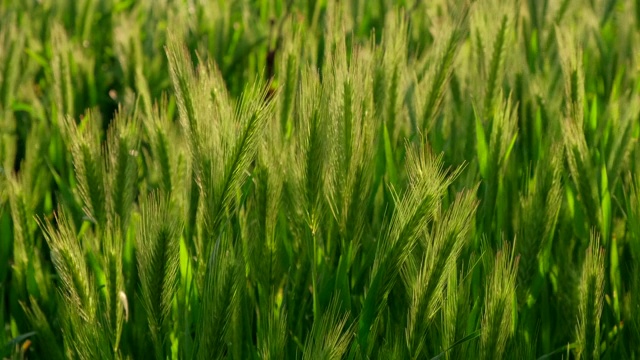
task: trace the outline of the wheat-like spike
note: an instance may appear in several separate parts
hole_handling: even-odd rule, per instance
[[[604,302],[604,285],[605,279],[604,250],[600,246],[599,236],[592,231],[590,242],[583,265],[579,289],[579,313],[578,324],[576,328],[577,346],[575,352],[578,359],[600,359],[601,342],[600,324]]]
[[[43,222],[39,220],[40,226],[44,230],[45,238],[51,249],[51,253],[52,261],[62,281],[62,291],[69,306],[75,311],[81,314],[85,321],[90,321],[95,317],[94,311],[96,306],[93,290],[93,286],[86,261],[84,252],[75,230],[68,216],[64,210],[60,209],[56,214],[56,219],[57,227],[47,220]]]
[[[287,320],[285,314],[276,314],[273,310],[266,316],[270,317],[264,322],[264,328],[258,330],[258,353],[261,358],[267,360],[275,360],[280,359],[285,356],[285,352],[287,340],[287,327],[286,329]]]
[[[78,189],[84,204],[85,212],[99,227],[105,227],[107,220],[107,202],[105,169],[106,165],[101,148],[100,132],[101,120],[98,114],[94,111],[89,111],[85,116],[83,122],[84,127],[81,131],[72,118],[66,116],[63,130],[72,153],[74,167],[78,181]]]
[[[63,27],[59,24],[55,24],[51,33],[51,43],[55,45],[55,52],[52,61],[52,69],[55,86],[54,87],[56,120],[61,127],[67,116],[74,117],[74,94],[71,79],[71,65],[69,60],[69,56],[71,51],[71,45]]]
[[[103,268],[106,269],[105,274],[106,301],[105,323],[111,334],[111,342],[113,350],[118,352],[123,328],[123,322],[126,321],[128,304],[122,302],[122,296],[126,297],[124,286],[123,263],[123,240],[121,227],[117,221],[114,223],[108,223],[102,242],[102,258]]]
[[[0,58],[3,58],[3,63],[0,67],[0,99],[0,111],[4,112],[9,110],[16,96],[16,92],[20,74],[20,60],[23,53],[27,38],[25,33],[18,30],[18,25],[15,16],[10,16],[5,20],[5,25],[0,33],[0,45],[5,49],[6,53],[0,53]]]
[[[487,85],[484,96],[485,96],[484,105],[484,117],[488,119],[492,115],[496,100],[499,99],[496,95],[500,94],[496,90],[502,80],[502,76],[504,65],[507,45],[508,27],[510,24],[509,18],[505,13],[500,22],[500,26],[494,40],[493,49],[489,66],[489,73],[487,76]]]
[[[115,222],[119,222],[124,233],[128,225],[132,205],[135,199],[135,195],[137,180],[137,165],[136,158],[138,155],[138,134],[140,131],[140,125],[137,121],[137,115],[133,114],[133,119],[128,119],[120,110],[113,121],[107,134],[107,139],[105,155],[106,160],[106,173],[114,175],[107,177],[105,190],[109,197],[107,202],[109,211],[109,220]]]
[[[409,188],[401,200],[397,200],[396,210],[389,222],[388,228],[384,232],[376,250],[375,260],[371,272],[369,286],[367,290],[359,323],[358,340],[362,349],[368,349],[368,339],[371,328],[379,313],[384,306],[384,299],[395,283],[399,271],[412,251],[418,238],[426,228],[439,206],[439,202],[446,189],[457,175],[459,169],[448,175],[442,170],[442,161],[441,157],[436,158],[424,149],[417,150],[408,148],[407,161],[407,166],[409,178]]]
[[[412,286],[411,300],[406,331],[407,341],[412,358],[418,358],[423,350],[427,326],[440,308],[444,294],[444,287],[449,278],[451,273],[456,273],[455,266],[471,229],[472,222],[477,204],[474,190],[458,195],[452,207],[437,220],[430,240],[427,245],[421,267]]]
[[[168,332],[167,324],[170,318],[171,306],[177,287],[177,278],[179,267],[179,238],[182,231],[182,223],[181,219],[172,208],[171,204],[165,195],[152,194],[147,197],[142,205],[141,214],[142,225],[138,234],[139,241],[137,245],[138,255],[138,267],[140,275],[141,289],[141,294],[149,320],[149,327],[154,344],[157,358],[165,358],[165,344],[167,340]]]
[[[485,291],[485,307],[482,319],[482,323],[479,354],[481,359],[492,359],[504,357],[508,342],[514,333],[513,312],[516,308],[516,283],[518,262],[518,258],[514,259],[509,246],[505,244],[501,250],[496,255],[494,264],[488,277],[488,282]]]
[[[305,345],[305,350],[302,357],[304,360],[321,359],[326,359],[337,360],[343,358],[348,348],[351,335],[350,326],[347,325],[348,318],[348,314],[340,314],[337,300],[333,300],[321,318],[315,319],[309,336]]]
[[[196,330],[195,345],[196,358],[203,359],[220,358],[226,351],[224,339],[230,326],[231,314],[228,310],[234,296],[234,289],[233,279],[235,257],[229,243],[228,234],[222,232],[218,238],[208,257],[204,282],[202,301],[199,309],[204,319],[199,322]]]
[[[460,44],[465,37],[468,29],[468,18],[470,3],[465,3],[462,7],[453,29],[449,33],[441,56],[436,65],[435,71],[427,83],[431,84],[427,101],[422,111],[422,121],[420,130],[423,131],[430,129],[439,111],[444,96],[444,92],[453,72],[453,65],[459,49]]]

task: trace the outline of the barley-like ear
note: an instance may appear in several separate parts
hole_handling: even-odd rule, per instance
[[[611,115],[605,118],[609,123],[613,138],[611,141],[611,150],[607,159],[606,164],[607,173],[612,180],[609,180],[609,187],[614,190],[621,179],[621,173],[628,168],[632,152],[637,143],[637,139],[633,134],[634,125],[637,120],[637,115],[640,111],[640,101],[636,95],[630,95],[631,98],[625,98],[618,101],[612,101],[611,108]],[[620,110],[620,117],[618,120],[616,114]]]
[[[128,313],[128,305],[126,302],[126,295],[124,291],[123,258],[124,241],[122,233],[122,228],[117,221],[109,224],[102,238],[101,264],[104,270],[105,279],[105,289],[104,293],[105,305],[105,310],[103,317],[106,329],[105,330],[110,332],[113,351],[118,351],[123,328],[123,322],[127,321]],[[124,295],[125,302],[122,301]]]
[[[476,189],[458,195],[451,208],[439,217],[434,226],[433,234],[429,237],[422,261],[422,265],[412,285],[411,300],[406,331],[407,341],[411,358],[419,358],[426,342],[425,340],[427,327],[439,310],[443,299],[445,286],[450,277],[450,273],[456,273],[456,264],[473,224],[477,202],[475,198]]]
[[[82,131],[71,117],[65,117],[64,125],[61,125],[61,131],[65,136],[73,158],[73,163],[78,183],[78,190],[85,207],[84,210],[87,216],[101,228],[105,228],[107,221],[107,201],[105,168],[106,164],[102,155],[101,136],[101,116],[94,110],[90,110],[85,114],[82,124]]]
[[[29,217],[33,215],[32,210],[29,208],[26,195],[20,180],[12,176],[7,178],[6,182],[7,186],[11,218],[13,225],[13,278],[15,282],[14,287],[19,297],[25,300],[28,298],[27,275],[29,260],[35,247],[33,241],[32,230],[31,232]]]
[[[361,49],[354,48],[349,62],[342,54],[337,54],[330,59],[324,73],[323,85],[324,91],[329,100],[320,106],[326,106],[330,116],[326,118],[328,136],[325,142],[326,150],[330,156],[330,161],[326,162],[327,203],[338,224],[341,238],[341,252],[348,252],[347,247],[356,248],[359,244],[366,225],[365,213],[359,210],[369,201],[372,184],[375,146],[375,141],[382,141],[376,138],[376,131],[381,127],[374,124],[375,113],[374,104],[369,97],[372,90],[371,76],[377,57],[371,57]],[[395,65],[388,66],[377,65],[388,69]],[[348,51],[344,48],[340,53]],[[342,305],[348,305],[347,300]]]
[[[446,286],[446,291],[443,305],[442,318],[443,325],[441,350],[443,351],[446,359],[457,359],[468,358],[468,354],[470,346],[469,341],[476,339],[480,335],[480,331],[469,333],[467,331],[468,322],[471,314],[470,310],[473,305],[473,300],[470,296],[471,286],[470,278],[464,270],[459,273],[455,271],[450,271]]]
[[[436,64],[435,70],[432,76],[426,78],[430,84],[429,94],[426,102],[422,110],[422,119],[420,131],[427,132],[431,127],[440,109],[441,104],[444,97],[444,92],[453,72],[453,67],[460,45],[465,38],[468,31],[468,19],[470,3],[465,3],[462,8],[454,26],[450,31],[442,53]]]
[[[221,74],[213,65],[200,66],[196,75],[191,64],[190,58],[177,40],[172,39],[167,49],[172,78],[177,97],[182,127],[187,135],[195,167],[196,180],[203,197],[203,238],[206,243],[197,252],[208,254],[226,219],[227,212],[232,210],[236,202],[236,192],[247,176],[247,171],[257,152],[259,139],[266,121],[272,114],[273,102],[265,103],[266,87],[258,82],[246,86],[242,95],[235,105],[231,99]],[[208,117],[213,112],[213,121]]]
[[[595,164],[592,158],[584,131],[584,107],[585,95],[584,72],[582,61],[582,52],[575,43],[575,41],[557,26],[555,30],[557,39],[564,78],[565,100],[564,118],[561,123],[570,175],[577,194],[581,199],[581,204],[589,224],[579,229],[581,237],[586,238],[589,227],[597,227],[605,237],[603,241],[608,241],[608,225],[603,220],[598,182],[601,172]]]
[[[167,107],[168,99],[164,96],[159,102],[154,105],[149,116],[145,124],[148,131],[155,162],[157,164],[159,180],[159,186],[163,193],[174,195],[174,200],[182,200],[177,195],[182,188],[184,180],[179,174],[178,161],[185,151],[184,138],[177,133],[176,128],[168,117],[165,111]]]
[[[348,314],[340,314],[337,301],[333,300],[322,316],[315,319],[310,333],[304,348],[303,360],[327,359],[334,360],[342,359],[347,351],[349,346],[349,341],[352,336],[350,326],[347,326]]]
[[[287,21],[286,27],[290,28],[291,38],[282,43],[283,48],[282,52],[279,72],[283,82],[280,88],[279,114],[279,124],[278,128],[288,139],[293,125],[293,115],[298,96],[300,96],[299,92],[301,72],[301,60],[299,56],[300,49],[302,48],[303,41],[307,39],[307,35],[303,32],[296,29],[294,24],[289,24]]]
[[[201,319],[197,324],[194,342],[196,358],[201,359],[220,359],[227,350],[225,340],[231,325],[232,313],[229,311],[234,297],[234,270],[237,260],[230,243],[229,234],[222,231],[208,257],[202,293],[202,301],[198,309]]]
[[[275,313],[275,311],[270,311],[267,320],[262,322],[263,328],[257,331],[258,338],[257,343],[258,352],[261,359],[270,360],[275,360],[284,358],[286,353],[287,337],[287,321],[285,313]]]
[[[579,306],[579,313],[578,324],[576,329],[577,345],[575,352],[578,359],[600,359],[601,343],[600,324],[604,300],[605,265],[604,260],[604,250],[600,246],[599,235],[592,233],[584,264],[583,263],[582,274],[580,281]]]
[[[509,26],[512,25],[508,15],[504,14],[500,22],[500,26],[495,37],[493,45],[493,49],[489,66],[489,72],[487,76],[487,84],[484,96],[484,105],[483,116],[486,120],[491,117],[499,99],[500,91],[496,91],[500,87],[504,70],[503,71],[509,31]]]
[[[141,295],[148,317],[150,333],[158,359],[165,359],[168,350],[167,345],[169,331],[168,324],[171,313],[171,306],[177,285],[180,256],[179,240],[182,230],[182,221],[180,216],[174,211],[170,202],[164,195],[151,194],[142,203],[141,216],[142,225],[138,234],[139,241],[137,245],[139,274],[141,285]]]
[[[52,61],[51,67],[53,75],[54,85],[54,100],[55,98],[54,109],[55,119],[61,128],[67,116],[74,117],[74,93],[71,78],[71,68],[70,59],[71,45],[63,27],[59,24],[54,24],[51,34],[51,43],[54,44],[54,55]]]
[[[302,80],[301,90],[303,95],[299,99],[300,117],[300,133],[298,149],[305,156],[297,156],[297,164],[300,178],[299,191],[305,200],[304,205],[305,219],[311,232],[315,233],[320,224],[324,204],[322,196],[325,188],[327,177],[326,171],[328,168],[325,159],[328,154],[328,144],[330,140],[323,135],[328,129],[328,117],[326,112],[328,99],[327,94],[319,85],[320,81],[318,74],[308,69]]]
[[[528,182],[520,197],[519,206],[514,221],[514,225],[518,239],[515,244],[515,252],[520,255],[519,272],[518,277],[519,285],[518,289],[519,301],[524,302],[527,296],[531,295],[535,298],[539,294],[527,294],[527,292],[532,290],[530,281],[539,273],[540,265],[546,270],[549,263],[546,259],[551,249],[550,246],[554,237],[562,202],[561,171],[560,163],[563,158],[561,145],[557,144],[552,147],[552,152],[547,156],[551,157],[550,161],[544,161],[538,164],[533,176]]]
[[[378,243],[374,262],[359,322],[358,339],[362,351],[368,351],[368,341],[372,327],[380,312],[385,306],[385,299],[397,280],[399,272],[415,246],[417,240],[426,228],[439,206],[440,199],[459,171],[458,169],[448,176],[442,168],[442,158],[433,156],[425,149],[416,150],[409,148],[407,155],[407,167],[409,179],[409,187],[402,199],[396,198],[396,209]]]
[[[105,328],[102,316],[99,312],[98,294],[95,284],[95,278],[91,272],[84,248],[66,211],[63,207],[56,212],[56,225],[49,221],[40,221],[40,226],[43,230],[45,238],[51,250],[51,256],[53,264],[61,280],[59,301],[60,305],[58,317],[65,340],[67,356],[84,359],[108,357],[114,350],[112,332]]]
[[[106,172],[113,175],[107,177],[106,189],[109,196],[108,205],[110,220],[121,224],[123,235],[128,227],[132,204],[135,199],[137,188],[137,162],[139,141],[138,137],[141,130],[136,111],[133,115],[125,115],[121,108],[111,124],[107,136],[105,160],[107,165]]]
[[[272,106],[263,103],[265,91],[260,84],[255,84],[246,88],[237,108],[235,115],[235,123],[240,125],[242,130],[238,135],[224,163],[222,180],[216,192],[217,196],[217,214],[219,219],[225,210],[233,206],[233,199],[235,191],[244,181],[246,177],[248,168],[255,156],[258,148],[258,140],[259,140],[266,121],[271,115]],[[230,123],[226,126],[235,126]]]
[[[168,44],[165,50],[169,63],[170,76],[175,90],[180,118],[180,124],[187,134],[195,130],[198,122],[201,115],[197,113],[197,101],[195,87],[196,76],[191,62],[191,58],[186,50],[176,37],[170,35]]]
[[[0,30],[0,45],[3,49],[0,53],[0,58],[3,62],[0,66],[0,92],[0,113],[6,116],[9,115],[9,111],[15,97],[20,74],[20,64],[21,56],[24,52],[25,43],[27,39],[26,34],[19,30],[17,21],[15,16],[6,16],[3,21],[4,25],[2,30]],[[5,125],[9,125],[9,119],[1,119],[0,124]]]
[[[565,112],[566,116],[574,120],[580,130],[582,129],[584,121],[584,99],[585,95],[584,82],[584,73],[582,61],[582,54],[575,42],[564,30],[556,26],[555,31],[561,62],[564,81],[566,105]]]
[[[69,311],[76,313],[85,322],[95,321],[96,300],[94,290],[94,286],[83,248],[72,223],[64,209],[60,209],[56,214],[56,225],[49,221],[40,222],[40,226],[44,231],[45,238],[51,250],[51,257],[55,268],[61,280],[61,291]]]
[[[482,330],[479,353],[481,359],[496,359],[505,356],[505,349],[515,330],[514,313],[517,309],[516,292],[516,285],[518,258],[514,258],[509,246],[506,243],[496,255],[494,264],[488,277],[488,281],[485,291],[485,307],[482,319]]]

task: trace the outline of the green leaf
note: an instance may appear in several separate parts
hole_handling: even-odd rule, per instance
[[[601,227],[602,235],[605,242],[610,238],[611,214],[611,197],[609,189],[608,179],[607,174],[606,165],[603,163],[601,167],[601,192],[600,196],[601,200],[602,222]]]
[[[480,337],[481,333],[480,329],[458,340],[448,348],[439,354],[432,358],[430,359],[433,360],[438,360],[444,357],[446,353],[455,348],[465,343]]]
[[[488,176],[488,167],[489,151],[486,137],[484,129],[481,118],[476,113],[475,120],[476,146],[476,150],[480,173],[485,180]]]
[[[390,136],[386,124],[383,126],[385,156],[387,173],[389,176],[389,182],[394,188],[397,187],[398,182],[398,178],[392,146]]]

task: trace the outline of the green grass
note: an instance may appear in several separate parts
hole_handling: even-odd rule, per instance
[[[206,0],[0,0],[0,358],[29,359],[300,359],[640,359],[640,40],[640,2],[607,0],[522,1]]]

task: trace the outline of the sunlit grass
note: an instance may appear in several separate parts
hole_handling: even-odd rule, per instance
[[[160,359],[413,359],[584,358],[633,359],[640,356],[640,66],[640,3],[628,1],[510,1],[160,0],[0,0],[0,357],[15,359],[105,358]]]

